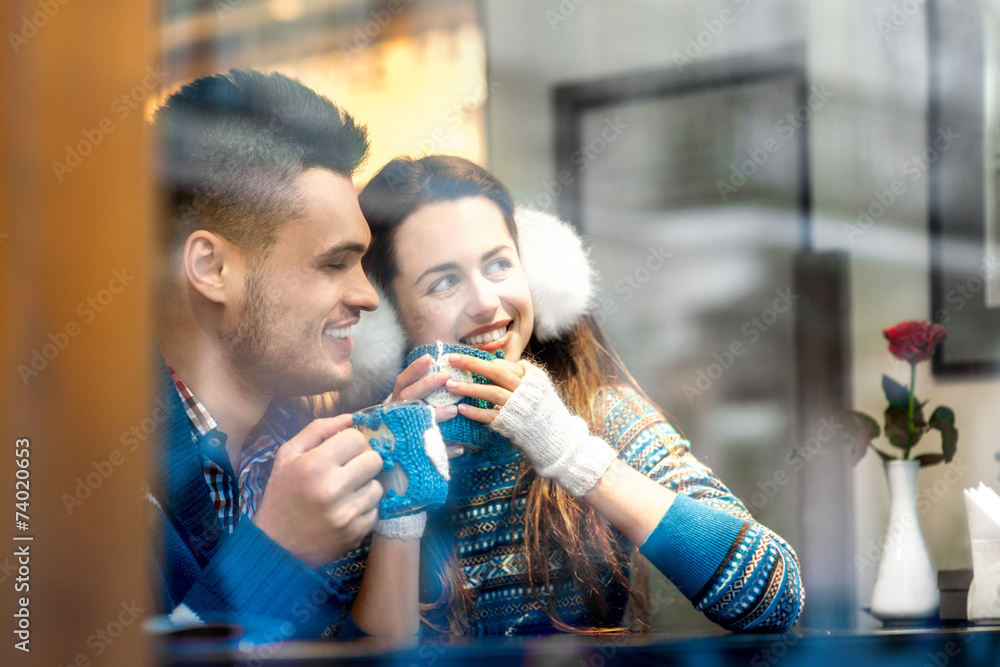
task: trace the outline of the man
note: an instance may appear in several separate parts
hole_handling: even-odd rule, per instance
[[[258,434],[254,430],[275,398],[316,394],[342,387],[350,377],[351,328],[362,310],[376,309],[379,302],[360,265],[370,237],[350,177],[369,151],[366,130],[325,98],[286,76],[248,71],[233,71],[192,82],[170,97],[156,115],[154,126],[163,144],[166,260],[159,288],[154,324],[161,353],[157,390],[168,410],[153,456],[149,498],[153,515],[153,596],[161,611],[180,624],[220,620],[277,619],[286,636],[315,636],[335,619],[348,601],[346,590],[314,569],[354,548],[376,524],[382,488],[374,479],[383,461],[350,424],[350,415],[313,421],[298,433],[298,423],[287,407],[278,407],[265,423],[277,424],[287,440],[273,455],[273,470],[256,515],[241,520],[238,475]]]

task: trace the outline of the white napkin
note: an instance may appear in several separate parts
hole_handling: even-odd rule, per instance
[[[981,482],[978,488],[964,490],[970,535],[974,577],[969,592],[967,606],[968,619],[982,623],[1000,623],[1000,496],[990,488]]]

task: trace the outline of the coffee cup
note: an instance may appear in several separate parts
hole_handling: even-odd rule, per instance
[[[509,441],[493,431],[485,424],[460,414],[438,425],[443,439],[448,442],[456,443],[495,462],[502,457]],[[452,378],[459,381],[480,384],[494,384],[489,379],[474,373],[452,366],[448,360],[450,354],[462,354],[488,361],[505,358],[502,350],[492,353],[459,344],[438,342],[413,348],[408,354],[406,362],[407,366],[424,355],[431,355],[432,363],[423,376],[444,371]],[[443,385],[424,399],[428,404],[434,407],[461,403],[484,409],[495,408],[489,401],[456,395],[449,392]]]
[[[380,502],[380,517],[384,519],[409,515],[442,504],[447,496],[447,483],[449,476],[447,453],[440,431],[434,421],[434,409],[422,401],[408,400],[387,403],[355,412],[352,417],[352,424],[368,438],[370,446],[383,457],[383,472],[378,476],[386,492]]]

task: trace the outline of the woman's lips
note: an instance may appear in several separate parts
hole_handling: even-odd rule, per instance
[[[512,332],[509,331],[500,338],[496,340],[479,344],[471,345],[469,346],[486,352],[492,353],[506,346],[512,340]]]
[[[502,325],[497,324],[482,327],[459,339],[459,343],[465,345],[487,352],[492,353],[503,348],[509,344],[512,338],[513,319]],[[481,338],[495,336],[498,331],[504,331],[498,338],[493,338],[476,343],[471,341]]]
[[[509,331],[512,320],[501,323],[496,323],[478,328],[466,335],[459,338],[459,343],[464,345],[475,346],[487,344],[501,338]]]

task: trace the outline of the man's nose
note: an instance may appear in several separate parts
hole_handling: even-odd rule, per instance
[[[356,275],[352,277],[351,284],[344,297],[344,301],[347,305],[367,311],[373,311],[379,306],[380,302],[379,295],[367,277],[362,269],[359,266],[356,270]]]

